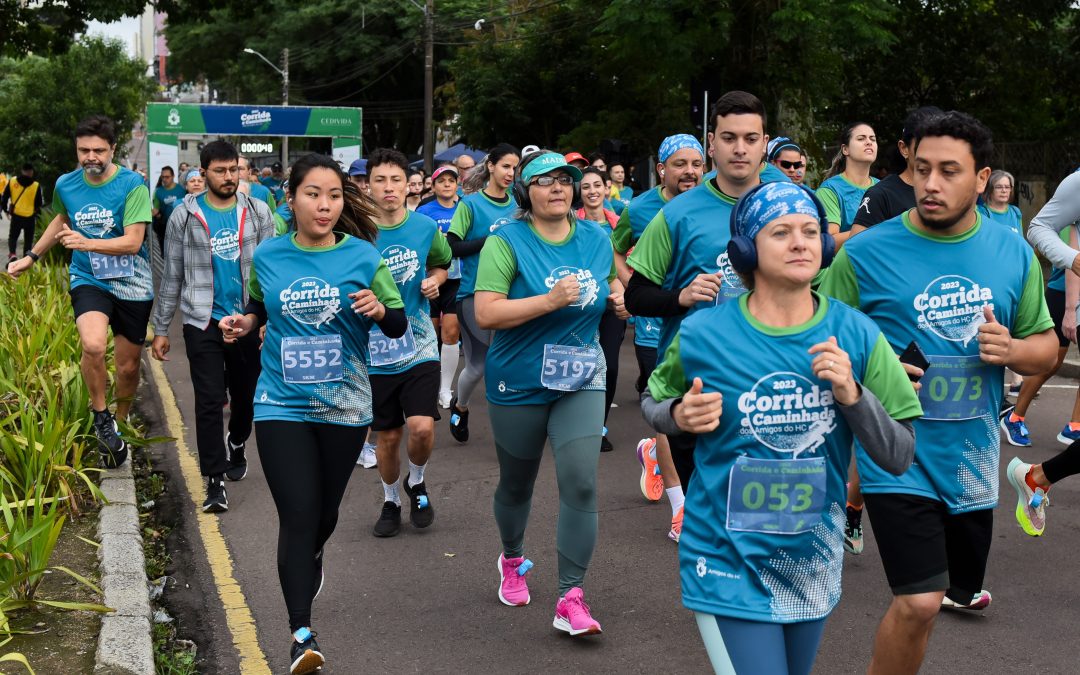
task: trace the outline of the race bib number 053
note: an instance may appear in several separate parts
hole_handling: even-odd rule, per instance
[[[288,383],[311,384],[343,380],[342,338],[339,334],[329,335],[290,337],[284,337],[281,344],[281,358],[284,382]]]
[[[727,530],[782,534],[797,534],[811,529],[821,521],[826,495],[826,466],[824,457],[793,460],[766,460],[740,456],[731,470],[728,500]]]

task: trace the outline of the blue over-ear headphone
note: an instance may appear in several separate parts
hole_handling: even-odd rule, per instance
[[[528,192],[528,187],[521,179],[525,167],[534,160],[546,154],[554,154],[550,151],[542,150],[530,153],[523,157],[517,168],[515,177],[512,187],[512,194],[517,204],[523,211],[531,211],[531,202]],[[572,206],[576,208],[581,199],[581,186],[580,181],[573,182]]]
[[[758,266],[757,250],[753,239],[738,231],[737,222],[743,210],[747,208],[753,195],[772,183],[762,183],[743,195],[732,210],[729,224],[731,236],[727,249],[729,262],[735,271],[742,274],[751,274]],[[793,184],[804,192],[814,203],[818,211],[821,230],[821,268],[824,269],[830,265],[835,255],[836,248],[835,239],[828,231],[829,226],[824,207],[813,191],[801,184]]]

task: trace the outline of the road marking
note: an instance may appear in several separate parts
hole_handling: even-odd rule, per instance
[[[182,476],[195,508],[199,534],[207,554],[218,594],[224,606],[227,625],[240,658],[240,672],[244,675],[270,675],[271,671],[265,656],[258,645],[255,623],[242,590],[233,575],[232,559],[220,529],[217,516],[202,512],[201,502],[205,494],[204,482],[196,458],[184,441],[184,428],[172,389],[161,363],[154,359],[148,358],[153,379],[162,403],[169,435],[174,437]]]
[[[1053,384],[1042,384],[1041,388],[1068,389],[1077,389],[1078,385],[1074,383],[1074,384],[1065,385]]]

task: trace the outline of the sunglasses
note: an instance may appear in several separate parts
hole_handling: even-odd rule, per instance
[[[802,161],[796,161],[778,160],[779,165],[784,169],[799,169],[803,168],[804,164]]]

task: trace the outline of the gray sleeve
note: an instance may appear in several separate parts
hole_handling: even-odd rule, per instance
[[[914,429],[910,422],[893,420],[875,395],[866,387],[860,387],[862,392],[860,400],[850,406],[838,405],[839,410],[858,440],[874,462],[884,470],[894,475],[899,475],[905,472],[913,461],[915,446]]]
[[[173,319],[183,283],[184,267],[184,232],[188,211],[182,203],[174,209],[167,224],[164,251],[164,264],[151,321],[156,335],[167,336],[170,325]]]
[[[1067,269],[1071,267],[1078,252],[1059,238],[1060,231],[1080,219],[1080,173],[1074,172],[1064,179],[1059,185],[1053,196],[1030,222],[1026,235],[1030,244],[1049,260],[1052,266]]]
[[[672,406],[683,399],[676,398],[658,401],[652,397],[647,387],[641,395],[641,408],[644,419],[656,432],[668,435],[676,435],[684,433],[677,425],[671,413]]]

